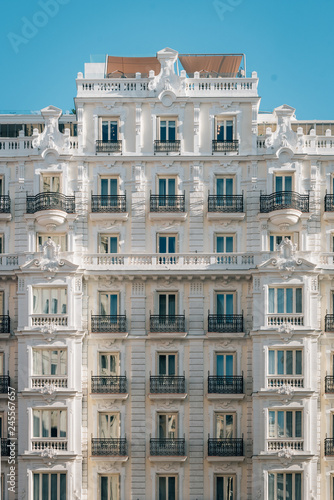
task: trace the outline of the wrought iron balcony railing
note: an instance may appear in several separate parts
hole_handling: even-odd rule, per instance
[[[122,151],[122,141],[120,140],[97,140],[96,143],[96,152],[99,153],[99,152],[106,153],[121,153]]]
[[[150,194],[150,212],[185,212],[185,194],[181,195],[154,195]]]
[[[126,315],[91,315],[91,332],[126,332]]]
[[[154,153],[161,152],[167,152],[165,153],[174,152],[180,152],[181,148],[181,141],[179,140],[172,141],[166,140],[155,140],[154,143]]]
[[[40,193],[35,196],[27,196],[26,200],[27,208],[27,213],[35,213],[39,211],[50,210],[60,210],[65,212],[69,214],[75,213],[75,196],[66,196],[63,194],[56,192],[47,192],[43,193]]]
[[[127,392],[127,381],[126,376],[91,376],[91,389],[92,393],[118,393],[122,394]]]
[[[243,438],[208,438],[208,456],[243,456]]]
[[[239,141],[237,140],[229,140],[231,141],[225,140],[213,140],[212,143],[212,153],[217,152],[221,152],[225,153],[230,152],[238,152],[239,145]]]
[[[243,394],[243,376],[208,376],[208,394]]]
[[[330,393],[334,394],[334,376],[327,376],[329,375],[325,376],[325,393]]]
[[[10,385],[10,379],[9,375],[2,375],[4,376],[0,376],[0,393],[3,394],[7,393],[8,392],[8,388]]]
[[[10,450],[9,445],[11,441],[10,439],[6,438],[1,438],[1,456],[4,457],[8,457],[10,454]]]
[[[126,438],[92,438],[91,445],[92,451],[92,455],[115,456],[127,456],[127,445]]]
[[[298,193],[291,191],[281,191],[279,192],[275,192],[269,195],[260,195],[260,213],[267,213],[278,210],[287,209],[295,209],[305,213],[309,212],[309,195],[301,195]]]
[[[166,393],[185,394],[185,376],[180,376],[161,375],[159,376],[150,376],[150,392],[153,394],[160,394]]]
[[[0,333],[10,333],[10,319],[9,315],[0,315]]]
[[[95,213],[122,213],[126,212],[126,194],[122,195],[91,195],[91,211]]]
[[[234,213],[243,213],[243,195],[208,195],[208,212],[213,212]]]
[[[11,201],[9,195],[1,195],[0,198],[0,213],[10,213],[11,211]]]
[[[327,314],[325,317],[325,331],[328,332],[334,332],[334,315],[332,314]]]
[[[185,332],[185,315],[150,315],[150,331],[155,333],[164,332]]]
[[[208,314],[208,331],[211,332],[223,333],[236,332],[243,332],[243,314],[238,314],[234,315],[232,314],[222,315],[218,315]]]
[[[185,456],[185,438],[150,438],[150,456]]]
[[[325,441],[325,456],[334,456],[334,438],[326,438]]]
[[[324,206],[325,212],[333,212],[334,210],[334,194],[327,194],[326,193],[324,202],[325,200]]]

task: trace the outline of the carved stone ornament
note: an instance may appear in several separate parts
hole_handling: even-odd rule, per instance
[[[54,461],[57,454],[55,450],[51,448],[46,448],[41,451],[41,457],[46,465],[51,466]]]
[[[178,54],[174,49],[166,48],[157,53],[157,57],[161,65],[160,73],[151,78],[149,84],[150,96],[158,95],[160,100],[164,106],[169,107],[172,105],[176,98],[176,96],[184,94],[185,86],[185,75],[180,77],[174,72],[174,65],[177,59]]]
[[[287,384],[283,384],[283,385],[279,387],[277,391],[279,395],[280,394],[286,395],[288,396],[292,396],[294,392],[294,388],[291,385]]]
[[[265,145],[267,149],[276,150],[278,154],[283,150],[289,149],[292,153],[296,150],[298,141],[297,134],[292,129],[291,124],[292,118],[294,118],[295,113],[295,109],[291,107],[286,105],[282,105],[274,110],[274,114],[277,118],[277,127],[275,133],[269,128],[267,128],[265,139]]]
[[[287,341],[289,341],[291,338],[294,332],[294,328],[292,327],[291,323],[285,322],[278,327],[278,331],[281,336],[282,340]]]
[[[291,462],[293,455],[293,450],[289,449],[291,448],[288,448],[281,450],[278,452],[278,456],[281,462],[284,466],[286,466]]]
[[[59,257],[60,245],[56,245],[56,244],[49,236],[47,240],[43,245],[42,248],[43,255],[42,259],[37,259],[34,261],[34,265],[44,271],[52,272],[56,271],[65,264]]]
[[[50,342],[55,339],[56,329],[55,325],[51,324],[42,326],[40,330],[45,340],[46,340],[49,342]]]
[[[65,133],[61,133],[59,130],[58,121],[62,113],[62,110],[53,106],[49,106],[41,110],[41,113],[45,121],[45,127],[42,133],[32,136],[34,137],[32,143],[34,148],[39,148],[44,152],[52,150],[59,154],[60,153],[69,150],[70,146],[70,133],[69,129],[65,129]]]
[[[295,270],[296,266],[300,266],[302,264],[302,260],[297,258],[294,254],[296,250],[296,245],[294,245],[290,239],[284,238],[278,247],[279,253],[279,258],[271,260],[272,265],[283,271],[287,271],[288,273]]]
[[[46,402],[50,404],[55,400],[56,394],[56,387],[55,385],[51,383],[46,383],[40,390],[40,392],[43,397],[46,401]]]

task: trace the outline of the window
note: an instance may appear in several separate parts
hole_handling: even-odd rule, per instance
[[[177,438],[177,415],[178,414],[175,413],[171,414],[158,414],[158,425],[159,439],[167,439],[165,438],[173,439]]]
[[[33,349],[33,375],[57,376],[63,376],[67,374],[67,349]]]
[[[48,237],[52,239],[56,245],[60,247],[60,251],[64,252],[67,251],[67,238],[65,234],[43,234],[39,233],[41,234],[37,234],[37,251],[42,251],[42,247],[44,243],[48,241]]]
[[[227,117],[223,118],[221,117],[217,117],[216,120],[216,124],[215,139],[220,142],[225,141],[229,142],[234,140],[234,121],[232,117]]]
[[[234,354],[232,353],[218,353],[220,354],[216,354],[216,375],[219,376],[233,376],[234,374],[234,365],[235,367]]]
[[[233,177],[217,177],[216,180],[216,192],[217,196],[232,196],[234,192],[234,181]]]
[[[175,316],[176,314],[176,299],[177,297],[175,293],[159,293],[159,316]]]
[[[4,436],[4,414],[2,413],[0,413],[0,438],[3,438]]]
[[[302,438],[302,411],[298,410],[269,410],[269,438]]]
[[[0,316],[4,315],[4,292],[2,291],[0,291]]]
[[[119,373],[119,355],[116,353],[100,353],[99,356],[99,373],[100,375],[111,376],[117,376]]]
[[[216,476],[216,493],[215,500],[234,500],[236,499],[235,486],[236,481],[235,480],[235,476],[223,475],[225,476]]]
[[[118,294],[106,292],[100,292],[100,315],[117,316],[118,314]]]
[[[271,236],[270,234],[270,251],[276,251],[281,242],[286,238],[290,240],[292,240],[292,238],[291,234],[283,235],[272,234]]]
[[[162,235],[158,234],[157,242],[158,248],[158,253],[165,253],[172,254],[176,253],[176,251],[177,235],[173,235],[165,234]]]
[[[159,477],[158,475],[158,500],[177,500],[177,476],[164,476],[160,475]]]
[[[233,293],[217,293],[216,296],[216,311],[217,315],[233,315],[234,305],[234,301],[235,297]]]
[[[283,472],[279,473],[268,473],[268,500],[302,500],[302,473],[288,473]]]
[[[2,352],[0,352],[0,375],[3,375],[4,373],[4,353]]]
[[[5,249],[4,248],[4,235],[2,234],[0,234],[0,254],[4,253]]]
[[[66,473],[33,473],[33,500],[66,500],[67,497],[66,492]]]
[[[160,118],[159,121],[159,140],[161,141],[165,141],[174,142],[176,139],[176,118]]]
[[[302,313],[302,288],[269,288],[269,314],[279,313],[284,314],[294,314]]]
[[[110,118],[112,119],[101,119],[100,122],[100,136],[103,142],[104,141],[117,141],[118,139],[118,121],[115,117],[114,119]]]
[[[120,486],[119,475],[100,475],[100,493],[99,500],[119,500],[120,496]]]
[[[116,235],[100,234],[99,237],[99,252],[102,253],[118,253],[119,243],[118,236]]]
[[[216,237],[216,252],[219,253],[230,253],[234,251],[234,237],[233,235],[229,235],[217,234]]]
[[[60,193],[61,191],[60,180],[60,176],[58,175],[44,175],[43,173],[42,178],[42,192],[55,192]]]
[[[107,439],[112,438],[119,438],[120,434],[120,419],[118,413],[99,413],[99,438]]]
[[[175,196],[176,194],[176,178],[174,177],[170,177],[162,178],[164,177],[159,177],[158,182],[158,186],[159,196]]]
[[[67,314],[67,288],[33,288],[33,314]]]
[[[223,439],[231,439],[236,437],[235,424],[236,421],[235,414],[231,413],[226,413],[222,414],[216,414],[216,438]]]
[[[275,192],[290,191],[294,190],[293,189],[293,176],[291,175],[276,175],[275,178]]]
[[[4,179],[1,175],[0,178],[0,196],[4,194]]]
[[[33,410],[33,438],[66,438],[67,420],[67,410]]]
[[[176,363],[177,355],[173,353],[174,354],[168,353],[163,353],[158,354],[158,365],[159,375],[163,375],[172,376],[176,375]]]
[[[302,350],[294,349],[293,350],[287,349],[269,349],[269,375],[302,375]]]
[[[100,187],[101,195],[104,196],[117,196],[118,194],[118,178],[112,177],[101,177],[100,180]]]

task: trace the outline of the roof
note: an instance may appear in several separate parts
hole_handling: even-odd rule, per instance
[[[160,63],[156,57],[123,57],[107,56],[107,76],[118,77],[126,77],[133,78],[137,72],[141,73],[142,77],[147,77],[150,70],[154,70],[155,74],[159,74],[161,67]]]
[[[219,76],[222,77],[236,77],[239,70],[243,55],[241,54],[200,54],[180,54],[179,59],[188,76],[192,78],[195,72],[199,72],[206,73],[210,76],[215,77]]]

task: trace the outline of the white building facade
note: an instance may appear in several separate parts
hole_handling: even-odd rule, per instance
[[[247,78],[244,55],[181,55],[166,47],[153,58],[107,58],[105,63],[89,63],[77,78],[76,115],[65,115],[52,105],[33,115],[0,115],[0,307],[0,368],[3,372],[0,398],[1,464],[3,499],[38,500],[223,500],[334,499],[334,189],[334,121],[297,121],[294,109],[284,104],[270,113],[261,113],[257,73]],[[15,389],[17,447],[14,494],[7,490],[8,459],[12,422],[8,405],[8,386]]]

